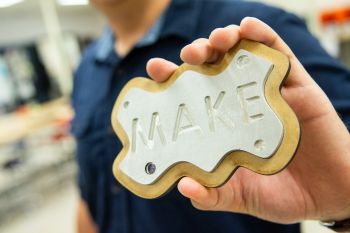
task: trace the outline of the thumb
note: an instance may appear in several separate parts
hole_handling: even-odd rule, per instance
[[[203,186],[196,181],[191,178],[187,177],[181,179],[178,184],[178,189],[182,195],[186,197],[191,199],[193,206],[201,210],[209,210],[232,211],[242,213],[247,213],[243,197],[241,192],[242,188],[239,181],[240,172],[237,171],[238,174],[231,177],[230,181],[220,187],[216,188],[208,188]]]
[[[181,194],[186,197],[191,199],[192,202],[195,207],[202,210],[216,210],[220,200],[219,199],[218,190],[214,188],[207,188],[203,186],[191,178],[187,177],[183,177],[179,182],[178,185],[178,189]]]

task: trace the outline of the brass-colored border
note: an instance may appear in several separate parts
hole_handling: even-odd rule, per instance
[[[135,78],[129,81],[122,90],[114,106],[112,114],[112,123],[113,127],[123,144],[123,148],[118,155],[113,165],[113,172],[118,181],[132,192],[137,195],[144,198],[156,198],[164,194],[182,177],[187,176],[191,177],[207,187],[216,187],[222,185],[230,178],[232,173],[239,167],[244,167],[261,174],[274,174],[281,170],[287,165],[294,155],[298,146],[300,137],[300,128],[297,118],[291,109],[283,99],[280,92],[283,82],[289,73],[290,65],[288,58],[283,54],[260,43],[247,40],[242,40],[228,52],[222,61],[218,64],[205,64],[198,66],[194,66],[183,63],[165,83],[157,83],[151,80],[144,78]],[[214,171],[210,173],[206,172],[194,165],[186,162],[179,163],[168,169],[166,173],[155,182],[149,185],[143,185],[136,182],[119,170],[119,165],[129,150],[129,143],[127,135],[120,124],[117,120],[117,112],[126,94],[130,88],[140,88],[152,92],[158,92],[163,91],[170,87],[183,72],[187,70],[191,70],[208,75],[215,75],[223,71],[228,65],[235,55],[241,48],[270,61],[275,65],[265,84],[265,94],[267,101],[282,123],[284,128],[284,134],[280,145],[276,152],[269,159],[263,159],[243,151],[235,151],[228,154],[221,162]]]

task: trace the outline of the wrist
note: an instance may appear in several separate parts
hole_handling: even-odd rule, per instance
[[[322,225],[336,232],[350,233],[350,218],[340,221],[321,221],[321,225]]]
[[[350,233],[350,209],[348,208],[344,208],[341,215],[339,212],[336,217],[334,215],[333,218],[328,218],[328,220],[322,220],[320,221],[321,225],[330,229],[336,232]],[[349,205],[345,203],[345,206],[348,207]]]

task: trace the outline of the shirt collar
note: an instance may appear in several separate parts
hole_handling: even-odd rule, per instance
[[[199,13],[200,6],[198,5],[202,2],[199,0],[172,0],[172,1],[168,8],[139,42],[134,46],[138,48],[150,45],[154,43],[160,38],[162,38],[173,35],[182,37],[186,39],[191,39],[196,29]],[[112,31],[108,26],[104,31],[101,37],[97,42],[96,46],[96,52],[95,57],[97,61],[102,62],[108,62],[115,54],[114,49],[115,39]]]

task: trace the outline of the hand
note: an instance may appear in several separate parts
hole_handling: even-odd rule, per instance
[[[302,134],[300,146],[294,159],[288,167],[280,173],[270,176],[257,174],[244,168],[239,168],[226,184],[218,188],[208,188],[204,187],[194,180],[188,177],[182,178],[178,184],[179,191],[185,196],[191,199],[192,203],[196,208],[204,210],[216,210],[229,211],[248,214],[267,220],[279,223],[294,223],[305,219],[332,220],[342,220],[350,217],[350,140],[349,133],[324,93],[305,70],[288,46],[284,42],[269,26],[254,18],[244,18],[239,26],[232,25],[214,30],[208,39],[199,39],[183,48],[181,52],[181,59],[188,64],[198,65],[207,62],[212,63],[221,59],[225,53],[241,39],[248,39],[260,42],[287,55],[291,63],[291,71],[282,89],[282,95],[296,114],[299,120]],[[178,66],[160,58],[150,59],[147,68],[148,73],[155,81],[162,82],[168,79]]]

